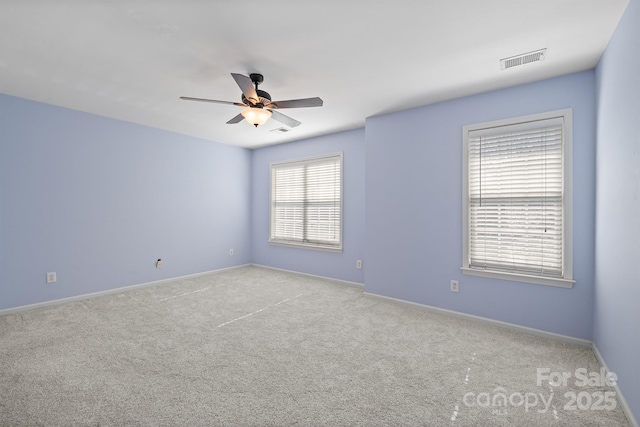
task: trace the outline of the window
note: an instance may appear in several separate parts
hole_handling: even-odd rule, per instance
[[[572,252],[571,127],[571,109],[463,127],[464,172],[463,183],[463,272],[467,274],[564,287],[572,287]]]
[[[342,251],[342,153],[291,161],[271,163],[271,212],[270,239],[271,243],[337,251]]]

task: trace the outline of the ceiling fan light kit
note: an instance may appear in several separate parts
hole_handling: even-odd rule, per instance
[[[262,108],[252,107],[248,107],[242,110],[241,114],[245,119],[248,122],[256,127],[265,124],[269,118],[271,118],[272,114],[270,111]]]
[[[290,127],[300,126],[301,122],[279,112],[275,109],[292,108],[317,107],[324,105],[322,99],[318,97],[313,98],[297,99],[281,101],[271,101],[271,95],[263,90],[258,89],[258,85],[263,82],[264,78],[261,74],[253,73],[248,77],[244,75],[235,73],[230,73],[242,91],[241,99],[242,103],[209,99],[186,97],[179,97],[183,100],[216,103],[227,104],[245,107],[238,115],[227,121],[227,124],[234,124],[240,122],[243,118],[255,127],[262,125],[272,118]]]

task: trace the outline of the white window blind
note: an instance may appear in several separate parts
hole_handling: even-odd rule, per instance
[[[465,204],[467,227],[466,268],[473,270],[482,270],[558,279],[572,279],[566,267],[567,254],[566,241],[565,130],[565,117],[553,117],[505,125],[469,130],[466,136],[467,164],[467,199]]]
[[[271,222],[270,243],[298,245],[334,250],[341,250],[342,244],[342,153],[307,159],[275,163],[271,164]]]

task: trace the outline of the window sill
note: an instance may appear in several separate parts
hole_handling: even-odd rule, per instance
[[[298,243],[278,241],[270,240],[268,244],[279,246],[307,249],[323,251],[327,252],[342,253],[342,246],[338,247],[326,246],[311,244]]]
[[[463,274],[505,280],[529,283],[550,286],[565,288],[572,288],[575,282],[575,280],[544,277],[510,273],[486,270],[473,269],[466,267],[461,268]]]

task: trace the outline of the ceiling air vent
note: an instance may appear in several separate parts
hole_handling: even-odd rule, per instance
[[[273,129],[269,132],[285,133],[289,131],[289,129],[281,127],[279,128]]]
[[[547,48],[527,53],[511,57],[502,59],[500,61],[500,69],[504,70],[529,63],[543,61],[546,55],[546,49]]]

